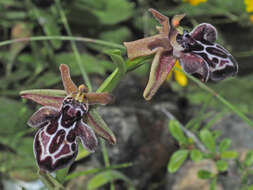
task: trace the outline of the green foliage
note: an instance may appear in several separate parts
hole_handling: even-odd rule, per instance
[[[217,166],[218,171],[223,172],[227,170],[228,168],[228,163],[226,161],[222,160],[218,160],[216,163],[216,168]]]
[[[213,153],[216,152],[216,146],[215,139],[210,131],[206,129],[202,130],[200,132],[200,138],[203,143],[209,150],[209,151]]]
[[[122,21],[127,19],[133,15],[133,10],[134,4],[124,0],[116,0],[118,1],[110,0],[105,1],[103,0],[98,0],[97,3],[100,7],[97,9],[95,9],[91,10],[92,13],[100,19],[101,24],[111,25],[116,24]]]
[[[221,153],[227,150],[230,146],[232,141],[230,140],[232,139],[225,138],[227,139],[223,139],[219,145],[219,150]]]
[[[187,150],[182,150],[184,149],[180,150],[179,150],[174,153],[173,154],[171,157],[171,158],[168,165],[168,170],[170,173],[174,173],[175,172],[179,169],[186,159],[188,155],[189,151]]]
[[[253,150],[249,151],[246,155],[246,157],[243,163],[246,164],[244,165],[248,167],[252,166],[253,162]]]
[[[135,189],[132,184],[130,179],[121,173],[117,171],[113,170],[109,171],[102,172],[94,176],[89,182],[87,188],[89,190],[93,190],[98,188],[106,184],[107,183],[112,182],[114,180],[122,180],[126,182],[129,185],[128,190],[133,190]]]
[[[26,121],[35,109],[34,106],[20,100],[19,91],[27,89],[49,88],[53,87],[60,88],[59,83],[58,66],[63,63],[68,64],[74,77],[78,79],[82,76],[89,85],[88,75],[94,74],[106,79],[97,90],[111,92],[126,74],[133,71],[141,77],[146,76],[152,56],[140,57],[133,60],[126,60],[124,47],[122,47],[122,42],[131,40],[143,35],[154,34],[158,31],[154,28],[159,23],[154,19],[149,19],[150,14],[145,11],[150,7],[156,7],[166,15],[171,15],[185,12],[187,16],[186,21],[191,27],[201,22],[209,22],[221,28],[227,23],[237,23],[240,27],[247,26],[246,33],[240,33],[242,37],[247,35],[247,41],[253,38],[249,35],[252,26],[249,19],[249,13],[246,13],[243,1],[234,0],[228,1],[214,0],[194,6],[182,1],[164,2],[140,1],[136,4],[127,0],[97,0],[53,1],[46,8],[29,0],[21,1],[9,0],[0,2],[0,27],[1,31],[0,72],[0,145],[4,148],[0,150],[0,173],[6,178],[18,179],[26,181],[34,180],[39,177],[50,188],[54,189],[48,181],[60,188],[62,183],[83,175],[95,175],[89,182],[88,189],[95,189],[107,183],[117,180],[122,180],[128,185],[128,189],[134,189],[130,179],[117,169],[131,166],[131,164],[110,165],[108,156],[104,146],[102,149],[104,158],[107,162],[107,166],[78,172],[74,171],[69,173],[68,168],[56,172],[56,180],[52,176],[43,174],[37,175],[32,146],[34,130],[26,126]],[[227,159],[234,159],[238,158],[238,153],[229,149],[232,143],[232,139],[224,139],[219,142],[219,131],[214,131],[210,128],[228,112],[227,108],[233,111],[251,126],[252,122],[244,115],[253,113],[252,96],[252,76],[248,75],[213,84],[209,83],[210,88],[200,88],[190,84],[190,88],[179,88],[175,90],[179,94],[187,97],[191,105],[204,104],[200,110],[185,127],[200,140],[206,150],[199,148],[197,141],[184,133],[178,121],[172,119],[169,124],[169,130],[171,134],[180,145],[180,149],[173,154],[168,165],[168,171],[172,173],[176,172],[186,160],[189,154],[192,161],[197,162],[207,158],[214,161],[219,172],[228,171]],[[234,40],[237,32],[233,35],[219,30],[219,41],[228,46],[233,55],[239,51],[237,55],[252,56],[252,52],[248,50],[248,46],[242,46]],[[243,188],[252,189],[249,185],[249,178],[252,174],[253,152],[249,150],[244,161],[236,160],[241,172]],[[198,175],[201,179],[210,179],[210,189],[215,189],[218,175],[201,170]],[[81,148],[76,160],[81,160],[90,154]],[[29,40],[18,43],[5,40],[14,40],[23,37],[34,37]],[[218,95],[214,92],[219,92],[218,97],[222,95],[229,101],[219,98],[216,102],[212,97]],[[206,112],[211,108],[221,111],[215,115]],[[11,34],[18,28],[16,36]],[[208,123],[202,124],[207,119],[211,119]],[[207,93],[203,89],[208,91],[210,95],[207,98]],[[70,35],[65,39],[63,35]],[[88,38],[72,37],[79,36]],[[72,41],[70,43],[63,40]]]
[[[238,154],[237,152],[233,151],[225,151],[221,153],[221,158],[226,159],[233,159],[237,158]]]
[[[210,179],[212,177],[212,173],[206,170],[202,170],[198,171],[198,177],[201,179]]]
[[[169,129],[171,134],[179,143],[183,145],[187,143],[187,139],[184,134],[181,128],[180,129],[180,125],[177,120],[170,120],[169,125]]]
[[[202,160],[203,156],[203,155],[199,150],[195,149],[193,149],[192,151],[191,149],[190,156],[192,160],[192,161],[197,162],[201,160]]]

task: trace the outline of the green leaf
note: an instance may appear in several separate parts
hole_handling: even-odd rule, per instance
[[[206,170],[199,170],[198,173],[198,177],[201,179],[210,179],[212,177],[212,173]]]
[[[218,160],[216,163],[216,168],[217,166],[218,171],[222,172],[227,171],[228,167],[228,165],[226,161],[222,160]]]
[[[230,146],[232,141],[230,140],[232,139],[227,138],[223,140],[222,140],[220,144],[219,145],[219,149],[220,153],[221,153],[227,150]]]
[[[171,173],[173,173],[177,171],[184,162],[186,159],[188,155],[189,151],[187,150],[179,150],[174,153],[173,154],[168,165],[168,171]]]
[[[112,0],[105,0],[107,1],[101,0],[97,0],[100,1],[103,6],[99,9],[92,9],[91,12],[97,16],[102,24],[106,24],[113,25],[118,23],[122,21],[127,19],[133,15],[134,5],[134,4],[128,1],[122,0],[116,0],[118,1]]]
[[[95,174],[99,172],[108,171],[106,170],[125,168],[130,167],[134,164],[130,163],[121,163],[123,164],[114,165],[108,166],[110,167],[100,168],[95,168],[82,171],[76,171],[71,173],[67,176],[66,176],[65,180],[70,180],[80,176]]]
[[[201,140],[203,143],[209,150],[210,151],[214,153],[216,152],[216,145],[215,140],[213,136],[209,130],[205,129],[200,131],[200,136]]]
[[[0,131],[0,136],[3,137],[9,137],[8,140],[12,141],[14,140],[10,138],[11,135],[15,135],[17,133],[26,129],[27,128],[26,123],[26,121],[31,112],[27,109],[21,101],[16,101],[11,99],[5,98],[0,97],[0,120],[1,124]],[[2,138],[0,138],[0,141],[2,141]]]
[[[210,190],[216,190],[216,184],[217,178],[216,177],[212,179],[210,185]]]
[[[226,159],[233,159],[237,158],[238,154],[237,152],[233,151],[225,151],[221,153],[221,158]]]
[[[132,60],[128,59],[126,62],[127,72],[129,72],[136,69],[137,68],[141,66],[146,63],[151,63],[152,61],[152,59],[153,55],[148,55],[150,56],[138,57]]]
[[[252,150],[250,151],[246,154],[246,155],[245,159],[243,163],[247,166],[250,167],[248,166],[252,166],[253,162],[253,150]]]
[[[201,152],[199,150],[195,149],[191,150],[190,156],[191,158],[194,162],[198,162],[198,161],[202,160],[203,156]]]
[[[81,61],[87,72],[88,73],[94,73],[103,75],[105,74],[107,70],[112,70],[114,66],[108,61],[102,60],[104,59],[99,59],[86,53],[87,54],[81,54]],[[69,53],[63,52],[65,53],[56,54],[54,57],[56,62],[59,67],[61,63],[62,64],[67,64],[69,67],[71,71],[71,74],[72,76],[81,74],[80,67],[76,64],[69,64],[75,60],[75,56],[74,53]]]
[[[83,147],[80,143],[79,145],[79,150],[78,154],[76,158],[76,162],[77,161],[86,157],[90,155],[90,152],[83,148]]]
[[[188,140],[187,142],[187,139],[184,134],[180,126],[180,125],[177,120],[170,120],[169,123],[169,129],[171,134],[176,140],[182,144],[187,144]]]
[[[250,185],[248,188],[248,190],[253,190],[253,185]]]
[[[44,9],[36,9],[34,6],[32,9],[32,13],[36,16],[39,23],[43,29],[43,30],[47,36],[59,36],[61,32],[60,31],[61,28],[60,27],[57,22],[58,22],[58,15],[54,14],[53,14],[52,10],[54,9],[42,10]],[[61,46],[62,42],[63,41],[57,40],[51,40],[51,42],[54,47],[54,48],[58,48]]]
[[[105,40],[106,41],[110,41],[116,43],[121,44],[125,41],[126,41],[131,38],[131,33],[129,29],[130,28],[125,27],[121,27],[116,29],[114,28],[110,30],[105,31],[100,35],[99,39]]]
[[[134,188],[131,182],[131,180],[122,173],[115,170],[108,170],[110,171],[105,171],[100,173],[96,175],[88,182],[87,189],[89,190],[93,190],[98,188],[108,183],[113,181],[114,180],[122,180],[126,182],[131,188],[130,189],[134,190]]]
[[[126,71],[126,67],[125,62],[121,54],[121,51],[119,50],[107,50],[106,53],[110,56],[112,60],[119,70],[119,72],[121,75],[122,76],[124,75]]]

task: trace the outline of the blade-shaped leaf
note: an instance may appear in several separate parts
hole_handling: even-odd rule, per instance
[[[232,139],[227,138],[223,140],[222,140],[220,144],[219,145],[219,150],[221,153],[227,150],[230,146],[232,141],[230,140]]]
[[[105,171],[98,174],[91,179],[88,184],[87,189],[89,190],[93,190],[98,188],[114,180],[119,180],[119,179],[124,181],[128,184],[130,188],[127,188],[133,190],[135,189],[132,184],[130,179],[127,177],[122,173],[115,170],[108,170],[110,171]]]
[[[88,114],[88,123],[94,130],[96,134],[102,137],[107,140],[110,144],[115,144],[116,142],[116,138],[112,131],[110,129],[102,118],[95,109],[91,109]]]
[[[208,179],[212,177],[212,173],[210,171],[206,170],[199,170],[198,173],[198,177],[201,179]]]
[[[193,149],[192,151],[191,149],[191,154],[190,155],[191,159],[195,162],[197,162],[201,160],[202,160],[203,156],[201,152],[199,150],[195,149]]]
[[[121,54],[121,51],[119,50],[107,50],[106,52],[111,58],[114,63],[119,69],[120,74],[123,75],[125,74],[126,70],[126,65],[124,60]]]
[[[189,151],[187,150],[179,150],[175,152],[172,156],[168,165],[168,171],[171,173],[173,173],[177,171],[184,162],[186,159],[188,155]]]
[[[225,151],[221,153],[221,158],[226,159],[234,159],[238,157],[238,153],[234,151]]]
[[[170,120],[169,124],[169,128],[170,132],[175,139],[179,142],[183,144],[187,144],[187,139],[184,134],[180,126],[178,125],[180,125],[177,120]]]
[[[20,94],[21,97],[27,99],[31,100],[39,104],[47,106],[51,106],[56,108],[60,108],[63,100],[65,98],[66,94],[67,93],[63,90],[59,90],[43,89],[38,89],[36,90],[29,90],[21,91]]]
[[[253,164],[253,150],[249,151],[246,155],[246,157],[244,161],[244,164],[249,167],[250,166]]]
[[[209,130],[205,129],[203,130],[201,130],[200,135],[201,140],[204,144],[209,150],[210,151],[214,153],[215,151],[216,153],[216,145],[215,140],[213,136]]]
[[[222,160],[218,160],[216,163],[216,165],[217,169],[221,172],[227,171],[228,167],[228,163],[226,161]]]

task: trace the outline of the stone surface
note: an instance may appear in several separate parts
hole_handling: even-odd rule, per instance
[[[207,170],[213,173],[217,173],[217,170],[214,162],[210,160],[203,160],[197,163],[193,163],[192,161],[187,161],[180,169],[177,173],[173,174],[168,174],[168,177],[174,177],[175,179],[174,184],[172,188],[172,190],[209,190],[209,181],[207,180],[203,180],[198,178],[197,174],[199,170]],[[222,190],[222,187],[218,184],[216,190]],[[170,187],[166,188],[170,190]],[[171,185],[170,183],[169,186]]]

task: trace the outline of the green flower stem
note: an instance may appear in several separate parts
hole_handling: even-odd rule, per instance
[[[64,187],[48,173],[42,172],[44,171],[39,171],[38,174],[40,179],[46,187],[50,190],[64,190]]]
[[[29,41],[36,41],[53,40],[70,41],[77,41],[81,42],[92,43],[107,47],[121,49],[121,50],[125,50],[124,46],[110,42],[89,38],[83,37],[65,36],[33,36],[35,37],[18,38],[19,39],[8,40],[0,42],[0,46],[11,45],[9,44],[15,43],[19,43]]]
[[[105,167],[110,167],[110,163],[107,150],[106,147],[104,139],[100,138],[100,142],[102,149],[103,156],[105,165]]]
[[[87,73],[84,68],[82,63],[80,54],[76,46],[76,43],[73,41],[71,41],[71,45],[74,52],[75,57],[77,62],[80,69],[85,82],[90,92],[91,90],[92,92],[92,88],[91,83],[87,74]],[[72,36],[72,33],[68,23],[67,19],[63,10],[61,6],[61,4],[59,0],[56,0],[56,5],[59,11],[61,19],[68,35],[71,36]]]

